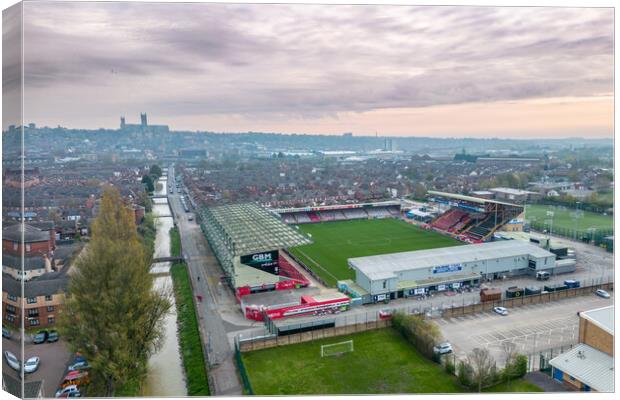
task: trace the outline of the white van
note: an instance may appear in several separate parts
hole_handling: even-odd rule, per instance
[[[550,277],[550,273],[546,271],[538,271],[536,274],[536,279],[539,280],[548,280]]]

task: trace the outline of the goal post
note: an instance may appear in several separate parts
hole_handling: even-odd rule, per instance
[[[346,341],[330,344],[321,345],[321,357],[337,356],[346,353],[354,351],[354,347],[353,340]]]

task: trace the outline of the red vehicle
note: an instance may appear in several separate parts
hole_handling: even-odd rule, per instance
[[[392,318],[393,314],[392,310],[383,309],[379,311],[379,318],[382,320],[387,320]]]

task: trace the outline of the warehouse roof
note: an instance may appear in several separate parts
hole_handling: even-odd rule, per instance
[[[581,312],[579,315],[584,318],[592,322],[604,330],[614,336],[614,306],[606,306],[608,307],[599,308]]]
[[[614,361],[612,357],[605,353],[591,347],[585,344],[580,344],[567,352],[561,354],[550,361],[551,365],[596,390],[602,392],[614,392]]]
[[[228,239],[233,245],[233,253],[237,255],[243,255],[263,251],[297,246],[311,243],[310,239],[282,221],[276,216],[258,205],[251,203],[212,207],[208,209],[211,215],[220,226]]]
[[[512,257],[530,255],[537,258],[548,257],[555,257],[555,255],[535,245],[522,241],[511,240],[451,247],[404,252],[348,259],[349,265],[363,273],[371,279],[386,279],[394,277],[397,272],[410,270],[452,265],[468,262],[489,260],[499,258]]]

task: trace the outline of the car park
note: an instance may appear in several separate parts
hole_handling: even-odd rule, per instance
[[[35,356],[30,358],[25,362],[24,367],[24,372],[27,373],[32,373],[36,371],[39,367],[40,363],[40,358]]]
[[[447,342],[443,343],[442,343],[434,347],[433,349],[436,354],[447,354],[452,352],[453,350],[451,344]]]
[[[64,397],[80,397],[80,393],[79,389],[77,385],[70,385],[57,391],[55,397],[59,398]]]
[[[4,326],[2,326],[2,336],[5,338],[10,339],[11,337],[11,332]]]
[[[81,361],[76,361],[71,365],[68,368],[69,371],[76,371],[85,370],[90,368],[90,366],[86,360],[79,360]]]
[[[40,330],[34,335],[33,339],[33,343],[36,344],[40,344],[45,343],[48,338],[48,331],[46,330]]]
[[[507,316],[508,314],[508,309],[507,309],[504,307],[494,307],[493,310],[494,312],[503,316]]]
[[[602,289],[597,289],[595,292],[596,295],[600,297],[608,299],[610,298],[610,294],[606,291]]]
[[[5,351],[4,354],[5,359],[8,365],[13,369],[17,371],[21,370],[20,369],[20,361],[16,358],[14,354],[8,351]]]
[[[54,330],[50,330],[48,335],[47,342],[51,343],[59,340],[59,335],[58,331]]]

